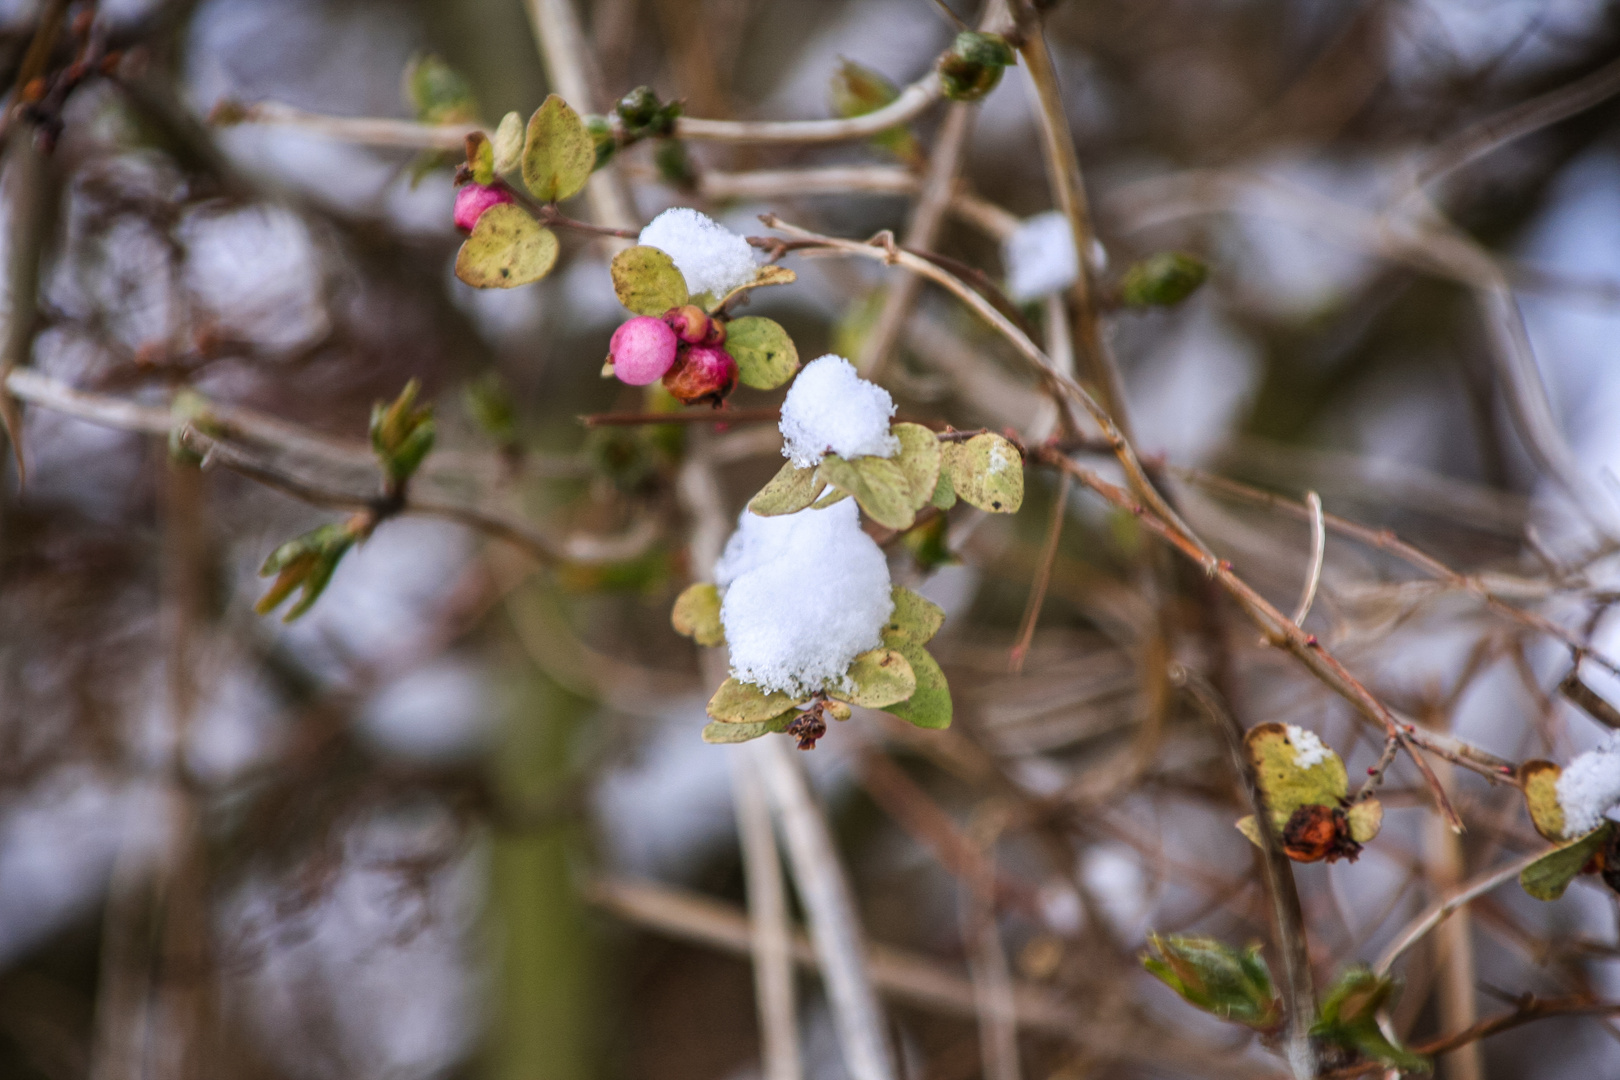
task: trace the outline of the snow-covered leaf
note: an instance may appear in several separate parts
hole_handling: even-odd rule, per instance
[[[709,583],[698,583],[690,586],[679,595],[672,610],[671,621],[675,630],[684,636],[692,638],[698,645],[705,647],[718,647],[725,643],[724,633],[720,618],[721,600],[716,586]]]
[[[964,442],[946,444],[943,449],[942,470],[948,477],[957,496],[979,509],[999,513],[1014,513],[1021,507],[1024,489],[1023,464],[1021,455],[1015,446],[1000,435],[985,432]]]
[[[1295,811],[1303,806],[1338,807],[1348,793],[1348,778],[1341,758],[1309,731],[1290,725],[1267,723],[1252,727],[1245,736],[1245,744],[1270,815],[1273,829],[1280,836]]]
[[[797,350],[787,332],[772,319],[752,316],[732,320],[727,326],[725,347],[737,363],[739,380],[745,385],[762,390],[775,389],[788,381],[799,367]]]
[[[795,513],[812,505],[826,485],[818,479],[816,469],[799,467],[787,461],[770,482],[755,495],[748,505],[750,511],[761,516],[776,516]]]
[[[746,723],[762,721],[778,716],[794,704],[794,699],[781,691],[768,693],[752,683],[745,683],[729,677],[717,690],[708,703],[706,711],[712,719],[725,723]]]
[[[555,234],[535,221],[527,212],[513,204],[499,204],[483,212],[467,240],[462,245],[455,262],[455,273],[460,280],[476,288],[511,288],[536,281],[547,275],[556,263],[559,246]]]
[[[535,197],[545,203],[563,200],[583,189],[595,166],[596,155],[595,142],[580,116],[555,93],[549,96],[529,119],[521,163],[524,183]]]
[[[784,454],[800,466],[817,465],[826,454],[835,454],[847,460],[870,456],[890,458],[900,450],[900,444],[889,428],[896,408],[890,394],[880,386],[861,378],[848,359],[828,353],[808,363],[795,380],[784,401],[781,412],[780,429],[785,440]]]
[[[874,457],[859,457],[850,462],[834,454],[826,454],[819,467],[819,473],[827,482],[851,495],[872,520],[888,528],[902,530],[910,527],[916,516],[911,504],[910,487],[904,472],[890,460]]]
[[[636,315],[660,317],[671,308],[683,306],[689,299],[685,280],[669,255],[658,248],[641,245],[620,251],[612,260],[611,273],[615,291],[621,304]]]

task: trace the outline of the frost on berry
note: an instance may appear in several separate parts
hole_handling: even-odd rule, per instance
[[[615,331],[610,344],[610,353],[616,377],[630,385],[648,385],[663,377],[675,363],[678,345],[677,334],[663,321],[652,317],[640,316],[628,320]]]
[[[469,183],[462,186],[456,193],[453,214],[455,227],[470,233],[475,227],[480,217],[493,206],[515,202],[510,193],[497,187]]]
[[[732,392],[737,382],[738,369],[734,360],[722,347],[689,345],[681,347],[674,365],[663,377],[663,386],[678,400],[685,404],[708,403],[717,406]]]

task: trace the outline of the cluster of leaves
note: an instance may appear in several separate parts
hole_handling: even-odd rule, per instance
[[[1245,747],[1259,784],[1273,835],[1279,839],[1288,857],[1300,862],[1355,860],[1363,846],[1377,835],[1382,823],[1382,806],[1376,798],[1366,797],[1351,803],[1349,799],[1347,772],[1340,756],[1324,746],[1320,759],[1305,767],[1299,764],[1299,751],[1285,725],[1267,722],[1250,729],[1245,738]],[[1237,828],[1258,846],[1264,846],[1258,823],[1252,815],[1237,821]]]
[[[504,180],[506,175],[519,170],[523,185],[538,202],[550,205],[579,193],[597,165],[596,141],[580,116],[557,95],[549,95],[524,126],[516,112],[508,114],[499,125],[492,141],[478,134],[469,137],[467,166],[472,182],[488,187]],[[463,282],[478,288],[512,288],[542,279],[554,268],[560,246],[556,234],[515,203],[503,203],[484,211],[458,253],[454,271]]]
[[[1243,1024],[1270,1038],[1279,1033],[1283,1020],[1282,1004],[1258,943],[1238,949],[1212,938],[1149,935],[1150,951],[1141,956],[1142,965],[1190,1004],[1221,1019]],[[1320,1005],[1309,1033],[1321,1049],[1347,1066],[1365,1058],[1408,1072],[1429,1072],[1433,1066],[1427,1057],[1410,1052],[1390,1040],[1379,1026],[1378,1015],[1400,988],[1395,980],[1378,975],[1363,965],[1354,965],[1340,974]]]
[[[1533,759],[1520,766],[1519,778],[1532,822],[1539,833],[1557,845],[1520,872],[1520,883],[1525,892],[1538,900],[1551,901],[1559,899],[1573,880],[1581,874],[1598,874],[1613,891],[1620,892],[1620,829],[1612,822],[1605,822],[1589,832],[1576,836],[1566,835],[1564,814],[1555,789],[1563,769],[1554,762]]]
[[[882,646],[856,657],[847,672],[804,699],[781,692],[770,692],[729,677],[710,699],[706,710],[712,721],[702,731],[705,742],[738,744],[770,733],[785,732],[799,736],[801,747],[809,748],[825,729],[823,715],[846,720],[853,705],[884,710],[921,728],[944,729],[952,720],[952,703],[945,675],[925,646],[944,624],[944,613],[938,606],[904,587],[895,586],[892,593],[894,610],[882,633]],[[721,598],[715,585],[693,584],[680,595],[671,614],[674,629],[707,648],[726,644],[720,617]]]
[[[377,402],[373,409],[370,426],[370,442],[383,474],[382,496],[376,505],[339,523],[328,523],[278,546],[264,562],[259,576],[275,578],[254,608],[261,616],[272,612],[296,590],[301,590],[298,600],[284,614],[283,621],[291,622],[308,611],[325,589],[343,556],[357,543],[365,540],[382,520],[402,507],[407,483],[435,444],[435,429],[431,406],[418,405],[419,384],[412,379],[393,402]]]
[[[1017,54],[1005,38],[997,34],[975,31],[963,31],[957,35],[952,46],[938,61],[937,69],[945,96],[952,101],[972,102],[981,100],[998,85],[1005,68],[1016,63]]]
[[[945,438],[918,424],[898,423],[890,429],[900,443],[900,451],[892,458],[864,456],[847,459],[828,453],[817,467],[799,467],[790,462],[749,502],[750,510],[762,516],[789,514],[811,507],[820,508],[852,496],[872,520],[892,530],[910,530],[919,511],[929,504],[946,511],[960,499],[980,509],[997,513],[1015,513],[1023,499],[1023,458],[1017,447],[1000,435],[983,432],[964,441]]]

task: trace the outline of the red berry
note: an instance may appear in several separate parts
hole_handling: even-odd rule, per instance
[[[735,388],[738,372],[734,359],[723,349],[711,346],[688,345],[681,348],[675,364],[664,377],[663,384],[670,393],[684,404],[706,402],[718,406]]]

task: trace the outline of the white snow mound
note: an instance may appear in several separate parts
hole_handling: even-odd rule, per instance
[[[1007,236],[1003,246],[1003,260],[1007,273],[1007,292],[1016,303],[1025,303],[1065,290],[1077,280],[1080,267],[1069,223],[1061,212],[1051,211],[1025,219]]]
[[[861,530],[856,502],[847,499],[820,510],[808,509],[789,515],[763,517],[744,510],[716,568],[716,581],[724,590],[721,615],[731,659],[732,677],[767,690],[805,696],[844,674],[855,656],[881,645],[882,629],[894,610],[886,558],[876,543]]]
[[[676,207],[665,211],[653,219],[639,234],[638,243],[657,248],[670,256],[684,277],[690,294],[709,293],[718,299],[738,287],[754,280],[758,269],[753,252],[745,238],[729,230],[704,214],[690,208]]]
[[[892,457],[900,448],[899,440],[890,433],[890,421],[896,410],[890,394],[881,387],[861,378],[848,360],[830,353],[807,364],[794,380],[781,409],[780,430],[786,441],[782,453],[800,468],[817,465],[829,451],[845,459],[861,456]]]
[[[1557,797],[1564,816],[1566,836],[1573,837],[1585,834],[1602,824],[1620,802],[1620,732],[1608,736],[1597,748],[1578,755],[1562,772],[1556,786]]]

